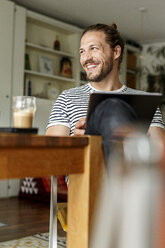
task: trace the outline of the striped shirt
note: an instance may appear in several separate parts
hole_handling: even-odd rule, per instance
[[[49,119],[48,123],[47,128],[51,126],[58,125],[63,125],[69,128],[70,130],[70,135],[73,135],[75,126],[79,119],[85,117],[86,117],[87,113],[88,103],[90,94],[94,92],[98,92],[99,91],[92,87],[90,83],[86,84],[86,85],[74,88],[72,88],[68,90],[64,90],[61,95],[60,94],[53,106]],[[155,126],[160,127],[164,129],[165,127],[164,123],[163,122],[161,113],[159,108],[158,107],[150,125],[151,126]],[[147,92],[132,89],[127,87],[124,84],[120,89],[113,91],[113,92],[134,93],[145,93]]]

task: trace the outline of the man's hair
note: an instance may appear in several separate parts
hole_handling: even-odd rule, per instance
[[[117,29],[117,26],[114,22],[111,26],[104,24],[97,24],[89,26],[83,31],[81,38],[82,38],[84,34],[90,31],[97,31],[104,32],[104,33],[106,36],[106,41],[110,46],[110,48],[114,49],[118,44],[121,48],[121,54],[119,58],[119,69],[123,58],[124,50],[124,40]]]

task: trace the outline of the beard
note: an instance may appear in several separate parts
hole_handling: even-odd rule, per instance
[[[112,71],[113,67],[113,58],[111,57],[109,61],[108,62],[107,64],[106,62],[106,66],[101,68],[98,73],[97,73],[94,75],[91,74],[91,75],[86,74],[86,79],[91,82],[99,82],[106,78],[107,75]]]

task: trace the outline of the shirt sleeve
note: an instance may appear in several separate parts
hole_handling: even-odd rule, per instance
[[[150,126],[152,127],[155,126],[165,129],[165,125],[163,120],[161,112],[159,107],[158,107],[155,113]]]
[[[57,98],[57,99],[54,104],[52,110],[50,114],[49,120],[47,126],[47,128],[51,126],[58,125],[62,125],[66,126],[70,128],[70,123],[67,108],[67,97],[65,91]]]

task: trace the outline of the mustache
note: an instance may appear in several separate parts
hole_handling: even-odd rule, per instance
[[[86,65],[90,63],[98,63],[98,61],[91,59],[87,60],[86,60],[83,65],[85,66]]]

